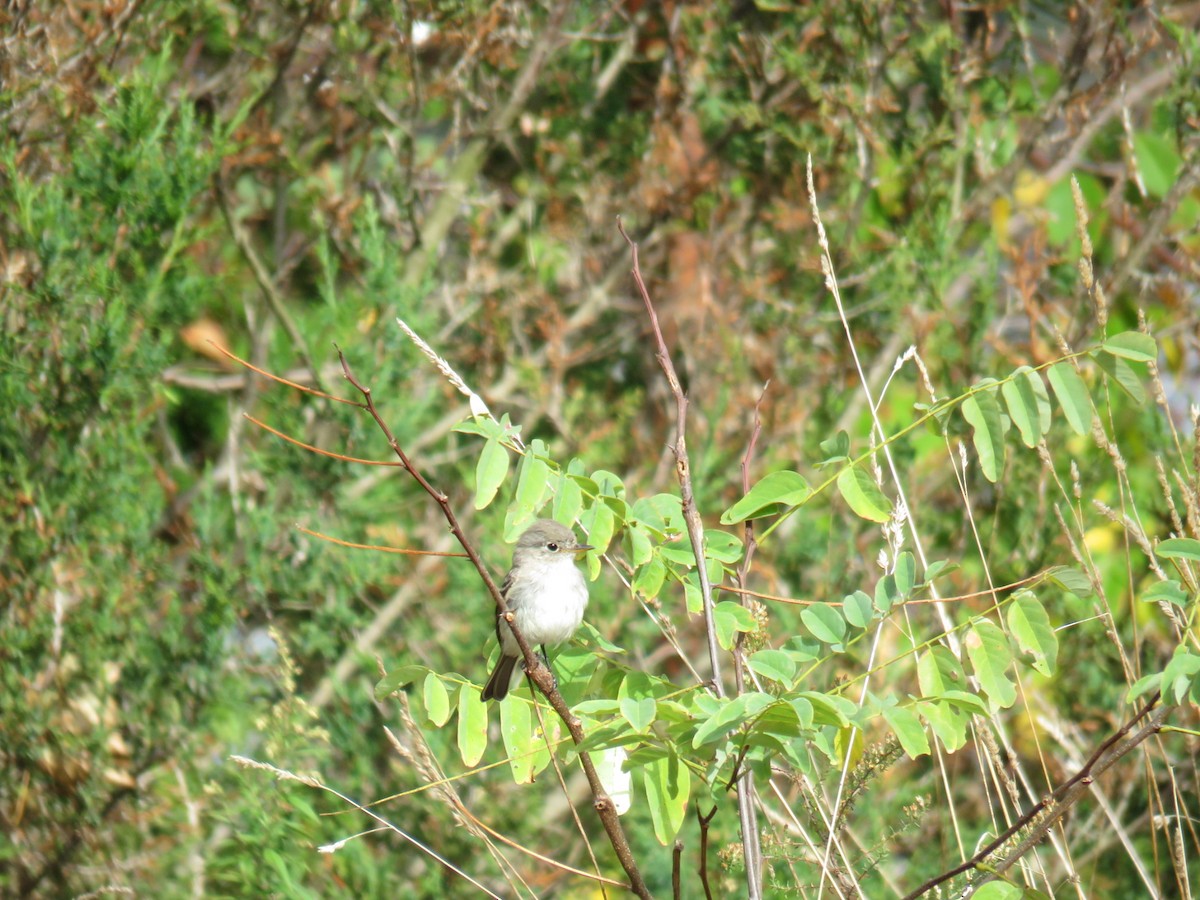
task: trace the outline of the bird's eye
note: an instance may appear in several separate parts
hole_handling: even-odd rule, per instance
[[[547,549],[553,552],[557,552],[560,546],[555,542],[550,542],[546,545]]]

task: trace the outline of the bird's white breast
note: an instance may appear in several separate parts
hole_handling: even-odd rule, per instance
[[[515,612],[517,626],[530,644],[556,645],[568,640],[580,625],[588,602],[588,590],[583,576],[570,557],[564,556],[552,559],[548,564],[530,567],[510,589],[508,600]],[[512,656],[520,652],[508,628],[502,628],[504,651]]]

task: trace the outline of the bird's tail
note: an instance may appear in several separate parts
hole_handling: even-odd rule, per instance
[[[509,692],[515,666],[518,661],[518,657],[511,657],[502,654],[498,662],[482,692],[482,701],[493,700],[502,701]]]

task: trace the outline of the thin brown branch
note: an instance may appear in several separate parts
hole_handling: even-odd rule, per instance
[[[342,461],[371,466],[398,467],[403,468],[403,464],[397,461],[385,460],[372,460],[353,457],[325,450],[292,437],[268,425],[264,422],[247,413],[243,413],[243,417],[264,430],[292,444],[315,454]]]
[[[468,540],[446,494],[436,489],[412,463],[375,406],[371,389],[356,378],[339,347],[338,353],[344,376],[362,395],[365,407],[406,469],[429,496],[439,505],[452,533],[476,569],[501,614],[507,622],[524,658],[527,675],[542,693],[563,722],[576,746],[586,739],[580,720],[573,715],[558,690],[553,675],[522,634],[498,586],[473,543]],[[593,796],[593,805],[619,861],[630,880],[629,889],[640,897],[649,898],[651,894],[641,874],[618,816],[615,804],[607,793],[588,754],[580,751],[579,758]]]
[[[628,235],[619,216],[616,226],[629,247],[632,255],[632,273],[650,320],[656,343],[656,357],[666,377],[676,405],[676,430],[673,451],[676,462],[676,474],[680,485],[683,514],[697,564],[714,689],[718,697],[726,696],[721,676],[720,652],[713,616],[712,588],[705,566],[705,544],[703,526],[695,501],[686,442],[686,428],[688,400],[683,391],[640,269],[638,246]]]
[[[1021,832],[1028,829],[1019,842],[1001,859],[989,862],[984,880],[988,880],[1006,871],[1018,862],[1022,856],[1044,839],[1046,835],[1088,791],[1096,778],[1160,729],[1163,721],[1175,707],[1157,706],[1159,695],[1156,691],[1146,705],[1118,730],[1102,743],[1074,776],[1034,806],[1008,828],[966,861],[927,881],[903,899],[914,900],[957,876],[980,867],[990,856]],[[1135,728],[1144,717],[1147,722],[1134,732]]]
[[[311,388],[306,385],[277,376],[233,354],[229,350],[210,340],[209,342],[217,351],[231,360],[265,378],[302,392],[335,402],[358,407],[365,408],[362,403],[335,396],[324,391]]]
[[[462,558],[466,557],[465,553],[410,549],[406,548],[397,548],[378,545],[368,545],[350,542],[317,532],[296,524],[296,528],[303,533],[321,540],[341,546],[356,549],[362,549],[388,553],[419,556],[428,556]]]
[[[700,851],[699,874],[705,894],[706,900],[714,900],[708,876],[708,848],[709,826],[717,811],[717,805],[713,807],[707,815],[701,815],[697,804],[696,813],[700,831]]]
[[[672,895],[675,900],[681,900],[681,861],[683,846],[682,841],[676,840],[673,845],[672,862]]]
[[[676,474],[680,487],[683,514],[697,566],[714,691],[718,697],[725,698],[725,691],[721,675],[720,652],[714,620],[712,586],[707,573],[703,523],[696,505],[686,441],[688,400],[682,388],[663,335],[656,312],[641,273],[637,243],[631,240],[619,216],[616,228],[629,246],[632,257],[632,274],[650,320],[657,348],[656,357],[666,377],[676,404],[676,423],[674,453]],[[757,821],[753,801],[753,784],[744,780],[739,786],[737,797],[749,900],[761,898],[761,857],[758,851]]]

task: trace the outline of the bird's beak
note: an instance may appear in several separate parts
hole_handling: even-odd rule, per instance
[[[581,544],[577,545],[574,551],[575,555],[578,556],[581,554],[594,549],[592,545]]]

